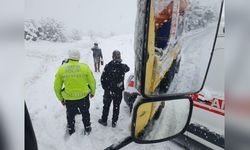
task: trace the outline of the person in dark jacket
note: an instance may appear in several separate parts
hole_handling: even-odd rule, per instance
[[[125,73],[129,71],[130,69],[127,65],[122,63],[121,54],[117,49],[113,53],[113,57],[112,55],[113,60],[106,65],[103,72],[101,76],[101,83],[104,90],[103,102],[104,106],[103,107],[102,118],[97,121],[104,126],[107,126],[107,120],[108,118],[110,105],[113,100],[113,110],[112,127],[116,127],[116,124],[118,120],[119,114],[120,105],[122,98],[122,93],[124,89],[124,81]]]
[[[98,43],[94,43],[94,47],[90,49],[93,51],[93,56],[94,62],[95,72],[98,72],[96,71],[100,72],[100,65],[101,61],[103,61],[102,51],[101,50],[98,46]]]

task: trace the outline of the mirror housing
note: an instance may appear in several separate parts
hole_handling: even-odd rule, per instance
[[[203,88],[213,53],[218,32],[223,5],[223,0],[209,0],[205,1],[199,0],[190,1],[186,0],[170,0],[166,1],[156,0],[138,0],[138,6],[135,35],[135,84],[137,89],[143,97],[155,97],[178,96],[197,93]]]
[[[166,141],[172,139],[185,132],[188,125],[189,125],[192,113],[193,105],[193,100],[189,97],[175,97],[177,98],[172,97],[166,98],[164,100],[157,98],[153,100],[145,98],[138,97],[132,114],[132,124],[131,129],[132,133],[133,141],[140,144],[155,143]]]

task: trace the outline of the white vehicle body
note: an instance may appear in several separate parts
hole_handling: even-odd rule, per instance
[[[192,96],[194,102],[194,106],[191,121],[191,125],[193,125],[193,129],[188,129],[188,131],[184,134],[191,138],[210,148],[215,149],[223,149],[224,145],[224,127],[225,115],[224,117],[225,110],[224,87],[224,33],[223,29],[224,25],[222,25],[219,31],[215,48],[212,60],[204,87],[202,91],[198,94]],[[194,131],[197,131],[196,135],[195,136]],[[203,136],[203,138],[200,137]]]

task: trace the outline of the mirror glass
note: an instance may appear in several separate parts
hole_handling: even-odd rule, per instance
[[[153,141],[166,139],[178,134],[179,133],[184,129],[188,120],[189,115],[190,111],[190,100],[188,99],[179,99],[175,100],[167,101],[162,101],[150,102],[142,103],[135,112],[135,117],[134,130],[134,134],[133,136],[138,140],[143,142],[144,141],[152,142]]]
[[[148,23],[145,33],[147,38],[144,39],[147,44],[143,50],[141,50],[142,54],[142,69],[136,68],[136,75],[138,75],[137,71],[141,72],[142,77],[135,77],[142,82],[139,86],[144,85],[141,90],[146,96],[173,95],[178,95],[188,93],[195,93],[201,89],[211,56],[216,35],[222,2],[221,0],[151,0],[151,3],[146,7],[150,7],[148,16],[146,16]],[[139,25],[137,28],[141,28]]]

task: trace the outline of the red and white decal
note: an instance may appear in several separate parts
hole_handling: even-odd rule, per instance
[[[193,102],[193,106],[198,108],[203,109],[210,112],[220,115],[224,116],[225,114],[225,101],[221,99],[215,98],[214,98],[210,100],[206,100],[204,95],[200,94],[192,94],[191,97],[194,103]]]

